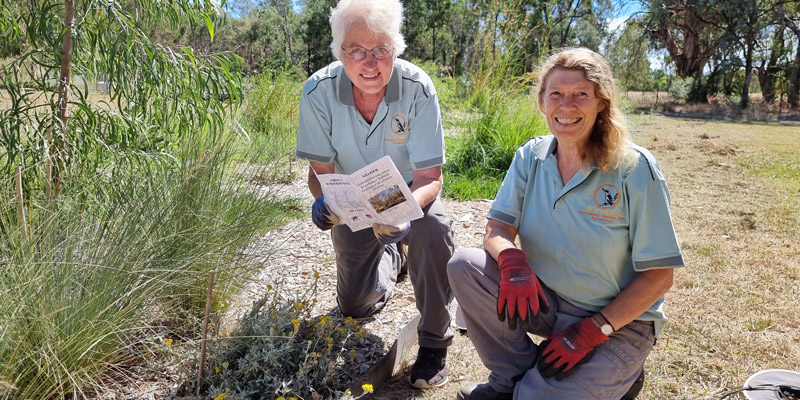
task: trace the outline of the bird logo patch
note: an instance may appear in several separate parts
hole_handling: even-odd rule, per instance
[[[391,132],[386,135],[384,140],[398,145],[403,145],[407,143],[409,126],[406,116],[398,113],[393,115],[389,121],[389,124]]]
[[[407,120],[405,116],[401,114],[395,114],[391,120],[391,129],[394,134],[402,136],[406,134],[408,129],[408,125]]]
[[[611,184],[606,184],[601,186],[595,191],[594,196],[595,202],[598,207],[605,209],[609,209],[615,207],[618,203],[620,199],[620,193],[619,189],[615,186]]]

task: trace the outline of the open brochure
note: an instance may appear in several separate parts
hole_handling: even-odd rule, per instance
[[[316,175],[320,183],[326,206],[340,218],[354,232],[371,226],[375,223],[391,225],[397,225],[423,217],[423,213],[412,193],[389,156],[387,155],[349,175],[343,174],[326,174]]]

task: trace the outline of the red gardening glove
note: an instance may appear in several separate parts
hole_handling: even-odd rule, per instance
[[[538,325],[538,319],[533,318],[540,312],[547,312],[549,306],[539,282],[528,262],[527,256],[522,250],[515,248],[502,250],[498,256],[498,264],[501,271],[501,277],[498,301],[498,316],[500,321],[508,320],[509,329],[516,330],[519,321],[526,331],[533,331]]]
[[[555,375],[557,380],[561,380],[567,376],[580,365],[590,359],[596,347],[610,338],[604,335],[589,316],[580,321],[556,333],[539,345],[539,352],[537,358],[538,368],[544,377],[549,378]]]

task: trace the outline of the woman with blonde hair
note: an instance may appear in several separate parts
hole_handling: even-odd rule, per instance
[[[651,153],[629,141],[625,122],[616,102],[616,85],[609,65],[599,54],[584,48],[571,48],[558,51],[546,59],[539,71],[537,90],[539,106],[551,134],[532,138],[518,149],[489,213],[483,249],[459,249],[448,264],[449,281],[462,310],[470,339],[490,373],[488,382],[463,384],[458,393],[458,399],[633,399],[643,385],[644,363],[667,319],[663,311],[664,294],[672,286],[673,269],[684,265],[669,210],[669,193],[660,168]],[[528,331],[545,339],[537,346],[528,335]]]

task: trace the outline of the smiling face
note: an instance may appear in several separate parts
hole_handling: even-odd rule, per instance
[[[382,96],[385,88],[391,77],[395,56],[382,60],[376,60],[370,50],[379,46],[391,46],[389,37],[377,36],[367,28],[366,24],[356,24],[347,33],[342,44],[344,48],[358,46],[368,50],[365,59],[354,61],[342,56],[341,60],[344,64],[346,74],[354,86],[354,91],[358,91],[358,95],[365,97],[376,96]]]
[[[560,144],[564,144],[581,147],[589,137],[597,119],[598,113],[605,109],[605,104],[596,97],[595,86],[593,82],[586,79],[582,70],[557,68],[552,70],[547,78],[544,92],[542,96],[543,108],[548,126]]]

